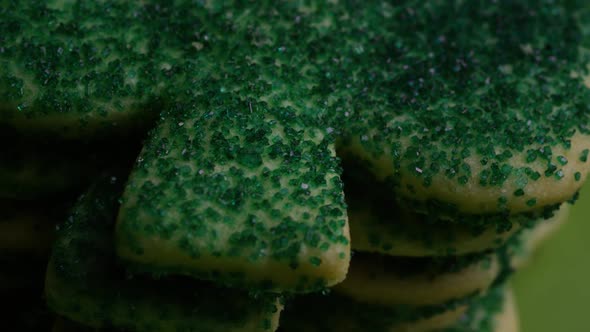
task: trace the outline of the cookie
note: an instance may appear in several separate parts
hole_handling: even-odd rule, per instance
[[[5,297],[9,293],[15,292],[20,294],[34,292],[38,295],[42,289],[45,270],[51,246],[53,242],[58,218],[63,218],[60,205],[65,205],[54,201],[40,202],[23,202],[4,200],[0,202],[0,291]]]
[[[415,259],[392,258],[378,255],[361,255],[357,254],[352,261],[347,277],[344,281],[334,287],[334,292],[345,295],[359,302],[384,305],[404,305],[417,307],[441,304],[456,299],[483,292],[488,289],[500,274],[501,266],[495,254],[481,255],[471,258],[448,259],[439,262],[428,259],[423,260]]]
[[[26,200],[35,200],[57,194],[62,195],[70,191],[78,189],[86,183],[89,178],[97,174],[99,164],[93,155],[85,158],[72,158],[71,154],[66,152],[46,150],[39,152],[44,148],[36,149],[28,149],[22,146],[13,146],[12,148],[3,150],[1,159],[0,174],[0,198]]]
[[[358,302],[335,294],[328,295],[305,295],[287,305],[284,313],[281,318],[279,331],[324,331],[328,332],[335,331],[368,331],[373,332],[396,331],[400,328],[409,328],[415,324],[419,327],[430,327],[434,325],[447,326],[451,325],[464,314],[467,307],[463,304],[449,304],[449,306],[430,307],[411,311],[406,307],[401,306],[393,307],[385,307]]]
[[[588,172],[587,154],[590,148],[589,132],[585,125],[590,113],[586,102],[589,92],[584,80],[587,74],[588,55],[576,49],[586,30],[586,22],[577,15],[586,8],[578,5],[559,5],[541,10],[537,1],[525,1],[514,4],[452,3],[437,1],[412,6],[403,11],[403,5],[361,10],[354,14],[355,22],[363,22],[365,30],[378,35],[379,42],[369,43],[371,33],[358,43],[364,50],[356,56],[346,51],[346,43],[333,51],[347,55],[347,61],[322,68],[335,77],[346,77],[351,79],[333,84],[332,92],[349,96],[357,90],[359,98],[349,98],[350,117],[348,130],[339,148],[344,155],[364,160],[379,179],[390,181],[392,189],[409,203],[441,213],[440,206],[446,207],[447,214],[491,214],[500,212],[519,213],[563,202],[573,196],[581,186]],[[346,38],[346,32],[339,31],[339,37]],[[371,21],[366,15],[374,9]]]
[[[295,317],[291,317],[293,320],[282,321],[280,331],[288,332],[295,331],[308,331],[312,332],[329,331],[336,331],[359,332],[363,331],[376,332],[384,332],[389,331],[394,332],[418,332],[439,331],[456,323],[466,312],[466,306],[462,306],[427,318],[418,319],[418,321],[395,324],[389,327],[379,327],[367,328],[357,325],[351,325],[351,320],[342,316],[338,319],[331,316],[328,323],[329,327],[319,320],[314,321],[306,318],[299,321],[295,321]]]
[[[484,222],[440,219],[437,215],[424,215],[406,208],[396,200],[384,183],[378,181],[359,165],[348,162],[344,164],[345,170],[343,178],[351,236],[351,245],[353,250],[395,256],[415,257],[461,255],[486,251],[499,248],[519,230],[525,225],[534,224],[525,217],[505,216],[492,223],[489,219]]]
[[[70,141],[40,137],[21,135],[0,126],[0,198],[23,200],[44,200],[48,198],[52,199],[55,195],[66,196],[77,190],[81,190],[86,186],[105,169],[130,167],[139,152],[139,136],[115,139],[88,141],[80,140]]]
[[[0,121],[22,132],[45,132],[48,136],[77,137],[104,136],[146,128],[156,116],[159,108],[159,99],[155,96],[161,81],[162,68],[154,64],[155,53],[149,51],[157,46],[157,39],[148,28],[153,26],[158,14],[152,11],[154,4],[149,2],[140,4],[111,1],[86,3],[75,6],[68,2],[52,1],[36,3],[5,3],[0,14],[2,46],[0,53]]]
[[[387,331],[404,332],[417,332],[440,331],[453,325],[462,318],[467,310],[467,306],[461,306],[459,307],[448,311],[428,318],[424,318],[413,322],[400,324]]]
[[[285,311],[281,318],[281,324],[280,331],[323,331],[327,332],[336,331],[347,331],[354,332],[367,331],[371,332],[400,331],[424,332],[429,331],[461,332],[468,331],[492,332],[496,326],[495,316],[504,309],[505,289],[497,286],[480,296],[470,297],[457,301],[453,301],[441,306],[414,308],[399,306],[390,307],[360,302],[336,294],[322,295],[308,295],[302,296],[287,304]]]
[[[376,214],[368,207],[355,207],[351,204],[348,215],[351,235],[351,243],[353,250],[364,252],[372,252],[385,255],[415,257],[461,255],[499,248],[519,230],[522,226],[519,222],[513,221],[509,230],[499,230],[494,226],[485,227],[481,230],[471,229],[460,224],[448,223],[434,223],[424,222],[425,217],[407,211],[391,210],[388,217],[384,218]]]
[[[47,256],[49,252],[54,239],[54,235],[57,222],[56,218],[60,215],[51,209],[36,202],[21,202],[5,200],[0,202],[1,211],[0,214],[0,254],[5,255],[29,255],[40,257]]]
[[[214,107],[210,113],[203,114],[196,105],[205,101],[198,99],[166,114],[163,121],[152,133],[139,157],[125,190],[116,228],[118,255],[130,265],[136,265],[138,270],[161,274],[182,274],[210,280],[230,286],[271,290],[306,292],[322,289],[342,281],[346,275],[350,257],[350,245],[346,209],[337,159],[329,135],[317,129],[304,129],[313,125],[313,118],[270,103],[206,97]]]
[[[260,294],[255,297],[245,292],[216,287],[209,283],[180,279],[166,279],[156,280],[129,275],[119,263],[114,252],[113,229],[118,203],[120,180],[107,178],[104,182],[95,186],[81,198],[68,220],[60,229],[46,275],[45,294],[49,308],[58,314],[74,321],[93,328],[110,327],[136,331],[176,331],[186,329],[237,331],[274,331],[277,327],[281,306],[278,294]]]
[[[495,323],[495,332],[519,332],[519,319],[513,292],[510,290],[506,296],[503,309],[500,314],[496,316]]]
[[[500,248],[525,227],[524,233],[546,224],[552,224],[552,220],[561,219],[563,214],[563,207],[559,210],[549,213],[545,216],[533,221],[513,216],[506,216],[504,221],[499,221],[493,224],[464,223],[445,220],[438,220],[436,216],[426,216],[409,211],[381,195],[382,191],[374,191],[370,193],[355,191],[349,195],[347,190],[348,213],[351,236],[351,245],[353,249],[362,252],[371,252],[385,255],[413,257],[456,255],[462,255]],[[350,182],[345,182],[345,186],[347,186]]]

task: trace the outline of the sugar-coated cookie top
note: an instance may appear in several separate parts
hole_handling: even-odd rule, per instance
[[[251,104],[271,102],[295,117],[312,118],[305,124],[341,139],[340,148],[370,161],[374,171],[384,178],[392,178],[395,187],[413,201],[444,201],[463,213],[496,212],[500,210],[523,211],[563,201],[573,194],[587,174],[589,94],[583,83],[587,74],[586,29],[581,24],[587,21],[584,5],[575,2],[557,3],[540,0],[523,0],[514,2],[458,1],[399,2],[311,1],[304,3],[264,1],[253,3],[176,1],[166,4],[155,1],[132,3],[122,1],[23,3],[2,2],[0,49],[2,118],[18,127],[66,128],[75,135],[104,129],[151,118],[148,110],[198,96],[226,102],[240,100],[243,112],[265,112],[266,108],[250,108]],[[206,105],[200,112],[216,112],[215,105]],[[233,129],[243,138],[247,127]]]
[[[331,95],[340,95],[347,103],[352,120],[347,121],[349,143],[342,146],[371,161],[375,172],[384,178],[391,176],[395,186],[406,196],[416,200],[440,200],[455,206],[460,212],[485,213],[501,210],[524,211],[566,200],[580,186],[588,169],[588,89],[583,83],[589,56],[583,47],[586,38],[580,25],[584,11],[571,4],[550,4],[544,1],[488,2],[430,1],[394,6],[368,6],[354,16],[349,26],[343,24],[339,36],[347,36],[357,44],[357,52],[338,52],[346,56],[329,72],[338,78],[328,81],[333,86]]]
[[[157,94],[162,78],[162,63],[155,60],[157,48],[165,48],[155,34],[158,14],[153,5],[122,1],[80,1],[62,0],[40,1],[14,1],[2,0],[0,4],[0,120],[22,130],[48,131],[54,134],[73,137],[98,134],[108,135],[122,128],[134,127],[147,118],[154,118],[148,114],[157,102]]]

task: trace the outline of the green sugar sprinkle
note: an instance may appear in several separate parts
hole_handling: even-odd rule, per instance
[[[560,179],[561,179],[565,176],[562,170],[558,170],[555,174],[554,177],[559,180]]]
[[[311,257],[309,260],[311,264],[315,266],[319,266],[321,263],[321,259],[318,257]]]
[[[585,162],[587,162],[588,158],[588,155],[590,150],[588,149],[584,149],[581,154],[580,157],[580,161]]]

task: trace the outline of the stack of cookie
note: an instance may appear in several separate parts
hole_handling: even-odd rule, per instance
[[[30,306],[29,302],[34,300],[41,301],[40,296],[43,284],[44,271],[54,236],[55,226],[65,219],[67,210],[73,198],[79,194],[78,190],[88,184],[91,176],[110,163],[100,155],[101,145],[62,139],[41,132],[5,123],[0,128],[0,203],[2,210],[0,217],[0,256],[3,264],[0,270],[0,279],[4,281],[2,288],[3,292],[23,291],[29,295],[20,294],[19,298],[24,298],[24,308]],[[110,151],[108,156],[114,160],[116,153]],[[2,107],[8,107],[4,99]]]
[[[111,328],[127,331],[271,331],[278,330],[364,331],[511,330],[516,317],[505,281],[517,264],[512,258],[525,247],[519,241],[521,229],[533,229],[539,220],[561,219],[567,211],[559,206],[575,197],[588,172],[590,93],[584,86],[590,56],[581,50],[586,37],[583,3],[547,4],[538,0],[493,3],[437,1],[362,4],[354,1],[263,2],[126,1],[105,0],[88,2],[56,1],[6,4],[0,11],[0,121],[19,133],[27,131],[62,142],[103,145],[113,166],[91,162],[93,167],[60,168],[62,177],[54,181],[65,188],[76,170],[94,171],[82,179],[95,183],[81,195],[60,229],[46,274],[46,302],[61,319],[57,329],[66,329],[69,321],[92,329]],[[150,129],[141,151],[122,154],[136,161],[131,170],[114,155]],[[50,162],[53,167],[74,166],[71,162]]]
[[[518,331],[518,324],[511,293],[506,281],[516,267],[520,267],[541,238],[567,218],[568,209],[567,204],[535,222],[515,221],[510,228],[498,228],[499,224],[465,224],[412,211],[400,205],[384,184],[351,163],[345,163],[345,172],[356,175],[344,177],[352,244],[354,253],[346,280],[334,287],[329,295],[312,295],[299,298],[287,306],[282,325],[286,331],[440,331]]]
[[[0,13],[0,190],[0,254],[3,263],[0,272],[3,295],[15,298],[14,303],[4,317],[7,325],[23,331],[47,330],[52,320],[42,295],[47,264],[57,228],[66,220],[68,212],[76,198],[101,173],[108,169],[128,169],[137,155],[141,137],[147,128],[145,120],[153,118],[148,109],[143,114],[135,114],[123,109],[124,98],[114,98],[130,96],[129,86],[120,87],[119,93],[111,86],[114,76],[113,69],[95,61],[98,48],[88,49],[88,40],[66,32],[64,20],[59,16],[54,3],[14,3],[2,2]],[[114,62],[121,55],[115,50],[110,50],[110,57]],[[73,16],[73,7],[60,14]],[[99,86],[99,77],[105,77],[105,86]],[[94,36],[93,40],[99,44],[101,38]],[[52,23],[59,25],[49,29]]]
[[[365,89],[349,101],[350,119],[345,122],[337,148],[344,161],[345,184],[353,254],[347,280],[333,288],[330,295],[302,297],[285,310],[283,327],[288,330],[349,331],[428,331],[432,330],[503,331],[514,330],[493,319],[502,309],[502,289],[527,246],[520,237],[534,237],[536,224],[554,225],[567,217],[566,201],[573,202],[588,170],[588,130],[578,121],[587,121],[587,87],[579,79],[587,70],[570,69],[587,62],[587,56],[568,49],[583,37],[580,19],[585,9],[569,7],[538,10],[530,0],[506,5],[463,4],[435,2],[394,10],[384,19],[374,12],[376,45],[370,44],[349,68],[354,77],[334,65],[326,70],[336,77],[347,77],[347,88],[335,82],[334,94],[360,86]]]
[[[198,330],[208,331],[261,330],[274,330],[278,324],[280,305],[278,297],[272,294],[253,297],[244,292],[221,288],[214,285],[185,278],[169,278],[158,280],[145,276],[134,276],[129,274],[116,258],[113,231],[123,180],[109,176],[96,183],[76,204],[69,219],[62,225],[47,272],[46,283],[46,295],[49,307],[69,319],[94,328],[111,327],[134,331],[159,331]]]
[[[89,3],[51,2],[3,3],[0,13],[1,122],[19,134],[33,137],[30,145],[36,149],[34,154],[18,146],[2,165],[14,173],[2,178],[8,183],[3,189],[31,193],[47,202],[47,195],[61,203],[56,193],[71,192],[77,197],[88,183],[98,183],[78,200],[69,216],[60,217],[59,233],[47,271],[45,290],[47,304],[52,311],[90,327],[118,327],[126,330],[151,331],[208,329],[213,330],[271,330],[277,327],[280,302],[275,294],[257,296],[191,281],[161,280],[148,276],[130,277],[126,265],[121,265],[115,253],[114,229],[123,182],[128,177],[129,160],[136,160],[138,152],[134,148],[145,133],[154,123],[159,111],[171,98],[165,89],[179,88],[176,83],[165,84],[173,75],[174,49],[169,48],[185,43],[177,38],[161,38],[160,34],[172,26],[169,21],[156,22],[163,17],[173,21],[173,15],[185,15],[180,24],[189,24],[200,12],[190,13],[191,1],[173,5],[169,14],[159,0],[136,4],[123,1],[102,1]],[[42,243],[20,239],[13,241],[21,246]],[[21,228],[28,227],[27,220],[21,218],[13,224]],[[3,244],[13,239],[15,231],[10,229]],[[171,36],[187,28],[179,26],[168,32]],[[33,300],[19,295],[29,308]],[[102,148],[102,155],[95,157],[94,147]],[[78,151],[83,158],[85,165],[78,165]],[[43,216],[44,211],[33,206],[34,212]],[[20,181],[17,188],[7,181]],[[20,184],[31,185],[31,191]],[[165,47],[167,42],[176,44]]]

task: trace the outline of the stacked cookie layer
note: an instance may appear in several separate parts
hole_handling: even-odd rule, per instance
[[[116,259],[113,231],[121,188],[121,181],[111,177],[98,182],[78,201],[70,217],[60,230],[47,271],[46,282],[46,295],[49,307],[58,313],[84,325],[95,328],[113,327],[124,330],[141,331],[176,331],[180,330],[241,331],[273,330],[277,327],[281,305],[277,296],[261,294],[255,298],[243,292],[216,287],[211,284],[182,278],[157,280],[147,277],[129,275]]]
[[[562,223],[568,216],[568,204],[538,222],[516,223],[509,229],[460,224],[449,220],[441,220],[404,209],[389,195],[383,184],[371,179],[371,175],[360,171],[358,167],[345,163],[345,172],[356,172],[355,176],[344,176],[354,256],[346,279],[334,287],[329,295],[302,297],[286,307],[282,327],[287,331],[310,329],[325,331],[496,331],[513,330],[518,330],[517,315],[509,304],[510,292],[506,283],[513,271],[520,266],[544,234]],[[509,324],[495,317],[505,310],[511,311]]]
[[[101,111],[89,104],[101,102],[92,94],[92,82],[84,85],[80,81],[85,74],[98,74],[91,62],[92,55],[83,50],[84,41],[72,36],[55,33],[60,27],[50,27],[50,22],[64,22],[65,14],[55,15],[59,3],[16,3],[3,1],[1,5],[0,16],[0,126],[0,204],[3,212],[0,217],[0,249],[3,262],[0,276],[3,281],[3,292],[19,299],[8,315],[15,329],[36,331],[48,329],[52,320],[42,297],[45,271],[56,229],[65,219],[73,201],[102,171],[112,168],[128,168],[137,153],[139,139],[124,126],[117,128],[117,121],[111,121],[108,135],[81,135],[82,129],[94,130]],[[73,119],[70,113],[74,109],[86,116]],[[128,112],[120,112],[124,119]]]
[[[66,218],[72,203],[82,190],[104,169],[113,168],[117,169],[128,168],[137,152],[138,139],[130,139],[129,143],[107,149],[103,146],[113,142],[105,139],[95,140],[86,139],[72,140],[14,127],[2,124],[1,136],[0,171],[0,205],[2,209],[0,216],[0,259],[2,263],[0,270],[3,296],[17,298],[5,317],[8,325],[15,326],[24,331],[35,331],[48,329],[52,322],[52,315],[45,305],[43,295],[45,271],[55,237],[55,231]]]

